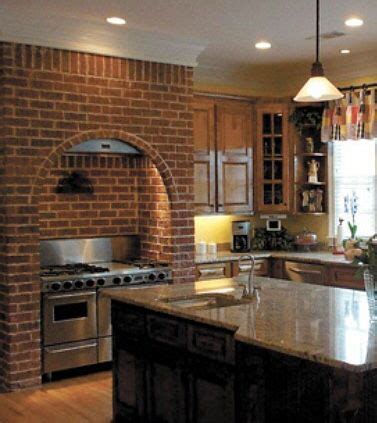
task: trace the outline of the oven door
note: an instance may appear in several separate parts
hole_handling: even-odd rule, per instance
[[[96,290],[89,290],[91,291],[80,292],[49,294],[45,294],[43,300],[43,318],[44,340],[44,346],[84,340],[97,337],[96,304]]]

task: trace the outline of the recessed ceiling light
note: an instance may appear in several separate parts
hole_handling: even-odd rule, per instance
[[[116,17],[108,17],[106,20],[108,23],[116,25],[124,25],[126,24],[126,20],[124,18]]]
[[[340,54],[350,54],[351,52],[351,50],[349,49],[341,49],[339,50]]]
[[[345,21],[345,25],[351,27],[358,27],[362,26],[364,22],[363,21],[362,19],[355,17],[351,17],[353,18],[350,18]]]
[[[258,49],[264,50],[272,48],[271,47],[271,43],[270,43],[266,41],[260,41],[255,44],[255,47]]]

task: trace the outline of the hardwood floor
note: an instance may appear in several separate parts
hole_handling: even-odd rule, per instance
[[[108,423],[112,420],[112,379],[111,372],[106,371],[44,384],[39,388],[4,394],[0,394],[0,423],[79,423],[83,422]]]

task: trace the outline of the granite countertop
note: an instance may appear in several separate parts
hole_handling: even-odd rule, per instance
[[[355,266],[353,263],[345,259],[344,255],[334,255],[328,251],[308,252],[275,251],[252,251],[248,253],[234,253],[230,251],[221,251],[214,255],[196,255],[195,260],[195,264],[200,264],[230,261],[234,261],[238,260],[240,256],[249,254],[253,255],[256,259],[269,258],[280,258],[299,261],[322,264],[338,264],[342,265]]]
[[[107,290],[106,295],[116,300],[191,320],[234,331],[236,340],[294,356],[355,372],[361,372],[377,368],[377,326],[370,323],[365,293],[346,289],[327,287],[269,278],[257,277],[254,282],[261,287],[258,301],[255,297],[249,303],[227,307],[221,307],[204,310],[183,309],[160,300],[171,297],[182,297],[198,293],[217,292],[238,297],[242,295],[243,285],[248,277],[243,277],[197,282],[193,284],[170,285],[132,290]]]

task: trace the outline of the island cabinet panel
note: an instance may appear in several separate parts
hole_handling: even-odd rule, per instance
[[[236,423],[235,412],[236,412],[234,391],[235,385],[235,377],[233,368],[228,366],[219,364],[209,360],[201,359],[191,356],[188,360],[187,364],[188,374],[188,399],[189,423]]]
[[[264,374],[265,374],[263,357],[256,355],[252,348],[244,347],[237,343],[237,372],[236,394],[237,402],[237,421],[245,423],[265,423],[265,407],[269,405],[265,403],[265,395],[266,397]]]
[[[217,330],[214,331],[212,327],[198,326],[189,325],[188,330],[188,350],[195,354],[201,355],[210,359],[227,363],[234,364],[234,343],[233,334]]]
[[[252,189],[252,160],[251,125],[252,119],[251,106],[247,104],[232,102],[228,102],[217,105],[217,150],[218,158],[217,162],[218,186],[218,211],[221,212],[233,213],[250,212],[253,206]]]
[[[169,423],[231,423],[235,422],[235,395],[234,338],[232,332],[169,316],[113,301],[112,313],[114,362],[114,422]],[[126,324],[133,321],[129,316],[140,316],[140,322],[132,322],[139,329],[133,330]]]
[[[149,354],[149,359],[147,359],[146,374],[147,410],[147,421],[158,423],[184,423],[188,422],[187,415],[187,407],[186,394],[187,388],[185,359],[179,352],[163,346],[156,346],[152,344],[148,350]]]
[[[146,367],[146,363],[139,351],[139,353],[118,349],[114,357],[114,373],[116,376],[113,381],[114,385],[113,400],[115,421],[118,422],[124,421],[137,422],[141,421],[146,412],[146,403],[144,393]]]
[[[198,213],[211,213],[215,212],[216,200],[216,181],[215,168],[216,164],[215,137],[215,106],[213,101],[209,100],[203,100],[199,101],[195,101],[193,105],[194,115],[194,149],[195,153],[194,160],[194,175],[195,181],[194,186],[195,208]]]

